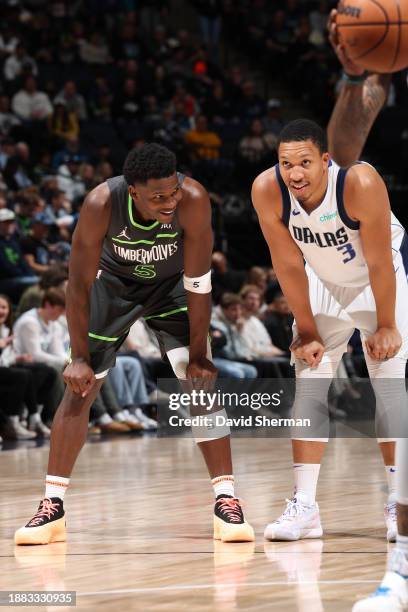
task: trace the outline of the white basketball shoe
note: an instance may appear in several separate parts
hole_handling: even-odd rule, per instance
[[[392,553],[389,564],[389,567],[379,588],[370,596],[357,602],[352,608],[352,612],[406,612],[408,609],[408,560],[404,553],[396,548]]]
[[[396,542],[397,530],[397,522],[396,505],[396,501],[391,503],[387,503],[384,507],[384,516],[387,529],[387,542]]]
[[[267,525],[264,532],[265,539],[272,541],[276,540],[281,541],[291,541],[310,538],[322,538],[323,532],[320,520],[319,508],[316,502],[311,505],[307,505],[304,499],[300,499],[302,495],[298,494],[290,500],[286,500],[287,506],[282,515],[275,521]]]

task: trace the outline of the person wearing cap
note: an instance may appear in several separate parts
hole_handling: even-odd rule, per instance
[[[14,236],[16,227],[15,222],[15,213],[6,207],[0,210],[0,292],[9,296],[14,303],[17,303],[21,295],[26,288],[38,282],[38,277],[34,275],[23,256],[19,242]]]
[[[21,247],[25,260],[30,267],[36,274],[41,275],[50,269],[53,260],[51,251],[47,239],[50,227],[54,222],[46,213],[42,212],[34,215],[31,222],[28,236],[21,241]]]

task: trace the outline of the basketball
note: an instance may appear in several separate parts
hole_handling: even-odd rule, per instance
[[[389,73],[398,71],[408,66],[408,0],[341,0],[338,5],[337,23],[340,43],[345,46],[350,59],[370,71],[382,73]]]

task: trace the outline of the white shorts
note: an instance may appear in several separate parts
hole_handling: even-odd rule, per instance
[[[377,330],[377,321],[375,300],[370,284],[363,287],[345,287],[334,285],[320,279],[307,265],[306,270],[309,281],[309,293],[312,311],[316,322],[317,328],[326,349],[321,363],[331,361],[338,362],[346,351],[348,342],[355,329],[360,329],[362,343]],[[402,265],[396,272],[396,321],[397,327],[402,337],[402,345],[397,357],[407,360],[408,354],[408,284],[405,270]],[[293,324],[293,338],[297,336],[296,323]]]

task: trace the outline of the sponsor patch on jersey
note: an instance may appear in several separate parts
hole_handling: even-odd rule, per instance
[[[337,217],[338,213],[337,211],[333,211],[335,212],[330,212],[326,214],[324,214],[319,218],[320,222],[324,222],[329,221],[336,217]]]

